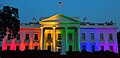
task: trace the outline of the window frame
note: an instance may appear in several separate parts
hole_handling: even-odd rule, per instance
[[[86,37],[85,33],[82,33],[82,40],[86,40]]]
[[[29,34],[26,34],[25,40],[29,40]]]
[[[38,40],[38,34],[34,34],[34,40]]]
[[[95,38],[95,34],[93,33],[91,33],[91,40],[94,40]]]

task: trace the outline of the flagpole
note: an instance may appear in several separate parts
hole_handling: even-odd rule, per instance
[[[61,12],[62,14],[62,9],[63,3],[59,0],[59,10],[58,8],[60,14]]]
[[[59,12],[60,14],[61,12],[61,7],[60,2],[61,4],[60,0],[59,1],[59,10],[58,8]]]

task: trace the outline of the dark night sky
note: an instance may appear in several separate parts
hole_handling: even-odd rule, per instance
[[[39,18],[42,17],[47,17],[60,13],[64,15],[69,16],[71,17],[76,16],[80,17],[80,20],[83,21],[82,19],[85,17],[89,18],[88,19],[88,21],[93,22],[105,22],[112,21],[116,23],[117,23],[117,27],[118,27],[120,31],[120,22],[119,24],[120,20],[120,0],[61,0],[64,5],[65,6],[61,6],[61,11],[59,11],[59,6],[58,4],[59,0],[0,0],[0,4],[1,3],[5,5],[10,5],[10,6],[19,8],[20,13],[19,14],[21,22],[28,22],[32,21],[33,16],[34,17],[39,21]]]

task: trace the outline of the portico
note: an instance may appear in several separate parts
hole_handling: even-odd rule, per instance
[[[80,39],[79,34],[80,36],[79,31],[79,26],[80,22],[81,21],[77,20],[67,17],[63,16],[65,15],[58,14],[56,15],[46,19],[42,20],[39,22],[41,25],[40,30],[41,28],[41,37],[40,44],[41,50],[49,50],[55,52],[59,52],[61,50],[62,44],[62,39],[66,40],[65,41],[65,50],[68,51],[80,51],[80,46],[79,48],[80,44],[79,46],[80,42]]]

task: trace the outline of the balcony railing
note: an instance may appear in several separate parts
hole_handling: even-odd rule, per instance
[[[11,43],[13,41],[11,40],[6,40],[7,43]]]
[[[38,41],[40,40],[37,39],[33,40],[33,42],[40,42]]]
[[[72,42],[74,40],[72,39],[68,39],[69,42]]]
[[[24,42],[29,42],[30,40],[25,39]]]
[[[57,41],[57,46],[60,47],[61,47],[62,43],[61,41]]]
[[[112,39],[107,40],[110,42],[114,42],[114,40]]]
[[[81,42],[86,42],[86,39],[81,39]]]
[[[52,39],[47,39],[46,43],[47,42],[52,42]]]
[[[92,39],[89,41],[94,42],[95,42],[95,39]]]
[[[17,40],[14,42],[21,42],[21,40]]]
[[[99,42],[104,42],[104,39],[100,39]]]

